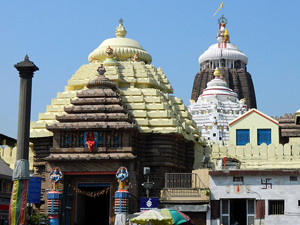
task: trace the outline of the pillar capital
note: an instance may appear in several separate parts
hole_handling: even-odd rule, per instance
[[[28,55],[26,55],[24,61],[22,61],[14,65],[14,66],[19,72],[19,76],[22,78],[32,78],[35,71],[39,70],[39,69],[33,62],[29,61],[29,59]]]

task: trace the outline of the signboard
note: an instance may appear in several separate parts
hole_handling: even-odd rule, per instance
[[[144,211],[154,209],[158,209],[158,198],[140,198],[140,211]]]
[[[40,203],[41,193],[41,177],[30,177],[29,182],[28,190],[27,203]]]
[[[0,198],[0,210],[8,211],[9,209],[10,199],[8,198]],[[0,215],[1,216],[1,213]],[[0,218],[1,220],[1,217]]]

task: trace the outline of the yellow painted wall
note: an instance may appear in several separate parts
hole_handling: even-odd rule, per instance
[[[292,144],[300,144],[300,137],[289,137],[289,143]]]
[[[212,147],[211,160],[215,165],[217,160],[221,159],[225,157],[231,158],[235,158],[241,162],[241,169],[246,169],[253,170],[260,169],[258,170],[267,169],[295,169],[299,168],[300,162],[300,144],[291,144],[289,143],[284,145],[280,144],[273,144],[267,145],[264,143],[260,145],[255,145],[253,146],[249,143],[244,146],[237,146],[233,145],[227,146],[221,146],[215,143]],[[213,167],[216,168],[216,165]]]
[[[16,160],[17,151],[17,147],[14,147],[12,148],[8,146],[4,148],[1,148],[0,146],[0,157],[8,164],[11,169],[14,169],[14,167]],[[29,170],[32,171],[33,171],[33,159],[34,157],[33,146],[34,145],[30,144],[29,151]]]
[[[279,126],[277,121],[270,117],[255,109],[252,109],[245,114],[237,118],[231,122],[229,124],[229,145],[236,145],[236,130],[239,129],[249,129],[250,137],[250,144],[253,146],[257,145],[257,130],[260,129],[271,129],[271,140],[272,144],[278,144],[279,142]]]

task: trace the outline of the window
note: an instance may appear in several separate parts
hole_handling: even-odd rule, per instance
[[[233,182],[243,182],[243,177],[233,177]]]
[[[275,215],[284,214],[284,200],[269,200],[269,215]]]
[[[267,145],[271,144],[271,129],[258,129],[257,132],[257,144],[260,145],[263,143],[266,143]]]
[[[245,145],[250,142],[250,138],[249,129],[237,129],[236,132],[236,145]]]
[[[255,201],[250,199],[248,200],[247,201],[247,220],[249,225],[251,224],[255,224]]]
[[[290,176],[290,181],[297,181],[297,176]]]

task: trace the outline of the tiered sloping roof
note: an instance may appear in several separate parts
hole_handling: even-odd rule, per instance
[[[51,125],[47,125],[47,129],[51,131],[60,130],[68,131],[67,130],[107,129],[107,128],[114,129],[134,129],[133,117],[124,106],[116,88],[116,85],[107,78],[100,74],[99,76],[90,81],[87,85],[88,89],[77,93],[77,97],[69,102],[72,104],[63,110],[67,113],[57,116],[56,119],[61,123],[55,123]]]

